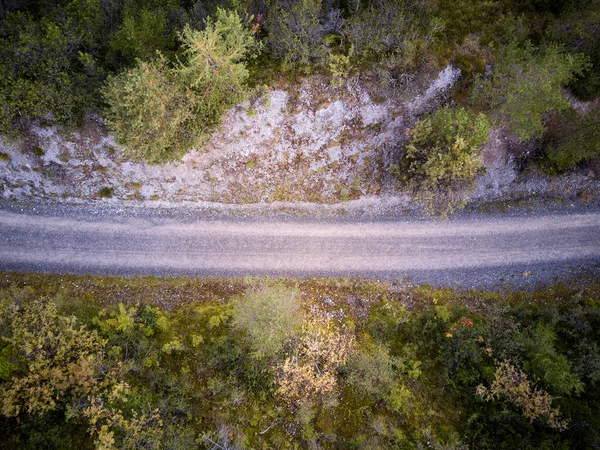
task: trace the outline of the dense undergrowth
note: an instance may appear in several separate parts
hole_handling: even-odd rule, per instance
[[[211,132],[225,110],[250,95],[250,86],[259,87],[317,72],[327,75],[334,86],[342,86],[349,77],[367,75],[383,88],[396,89],[416,75],[451,63],[461,68],[464,76],[455,101],[489,115],[496,123],[506,125],[524,140],[543,135],[548,112],[567,110],[567,116],[558,123],[573,121],[561,88],[567,86],[580,100],[594,100],[600,93],[598,67],[600,63],[599,0],[532,1],[497,0],[481,2],[434,0],[348,0],[191,1],[17,0],[2,3],[0,15],[0,130],[5,135],[26,129],[31,122],[77,124],[87,113],[96,112],[107,118],[117,136],[132,156],[157,164],[179,157]],[[586,137],[599,129],[594,118],[585,128],[563,125],[561,143],[550,137],[538,148],[545,168],[551,172],[563,171],[598,155],[599,149]],[[579,150],[578,142],[586,142],[586,150]]]
[[[1,448],[170,448],[340,448],[536,448],[557,449],[596,448],[600,443],[600,400],[596,383],[600,382],[599,289],[598,281],[560,285],[532,292],[465,292],[351,279],[266,279],[128,278],[4,273],[0,279],[0,399]]]

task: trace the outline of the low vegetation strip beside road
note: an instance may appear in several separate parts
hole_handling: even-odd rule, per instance
[[[541,270],[550,275],[565,266],[587,266],[600,264],[600,212],[514,217],[500,216],[439,221],[392,222],[388,221],[357,222],[258,220],[189,220],[106,216],[99,219],[87,220],[66,216],[52,216],[0,211],[0,265],[2,269],[128,274],[149,273],[167,275],[179,274],[344,275],[362,275],[382,277],[415,277],[421,281],[437,282],[443,272],[454,271],[464,277],[473,274],[506,273],[511,270]]]

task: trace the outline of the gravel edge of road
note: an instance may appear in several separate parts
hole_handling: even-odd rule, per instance
[[[176,218],[180,220],[222,220],[226,219],[243,221],[276,220],[339,222],[352,222],[389,221],[412,222],[451,220],[467,220],[471,218],[513,217],[589,212],[600,212],[600,203],[579,201],[566,202],[560,199],[550,199],[537,196],[533,196],[518,202],[508,201],[479,201],[468,204],[466,208],[450,214],[447,219],[423,214],[421,209],[416,206],[406,207],[404,202],[393,197],[368,199],[335,204],[297,203],[225,204],[220,203],[198,202],[126,201],[106,199],[90,201],[75,199],[68,199],[60,201],[45,200],[12,201],[0,199],[0,210],[29,214],[76,218],[80,220],[130,218],[163,219]]]

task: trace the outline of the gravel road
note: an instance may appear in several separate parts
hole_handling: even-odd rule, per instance
[[[326,220],[267,218],[243,219],[230,217],[212,218],[166,216],[114,213],[87,215],[79,209],[76,215],[65,212],[22,212],[4,207],[0,212],[0,269],[100,274],[227,275],[363,276],[386,279],[407,278],[436,285],[460,285],[466,287],[486,287],[503,282],[516,284],[543,282],[557,277],[568,276],[582,270],[600,272],[600,211],[507,216],[461,217],[446,220]]]

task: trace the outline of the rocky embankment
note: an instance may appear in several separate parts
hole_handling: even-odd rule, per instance
[[[0,146],[0,195],[4,200],[52,199],[61,201],[103,199],[112,201],[205,202],[235,204],[287,202],[334,203],[344,202],[374,204],[381,202],[409,208],[410,198],[398,190],[388,168],[400,159],[407,132],[419,117],[447,100],[460,75],[459,69],[449,66],[437,74],[404,83],[385,92],[371,92],[357,79],[349,80],[343,87],[335,89],[318,77],[307,78],[294,89],[275,89],[229,111],[206,145],[189,153],[179,162],[154,166],[128,160],[99,118],[90,117],[79,129],[68,131],[51,127],[33,126],[25,138],[17,142],[1,141]],[[474,198],[481,200],[520,198],[535,195],[580,199],[596,203],[600,185],[597,169],[558,177],[519,173],[514,162],[517,154],[528,150],[500,129],[493,129],[483,155],[487,171],[479,179]]]

